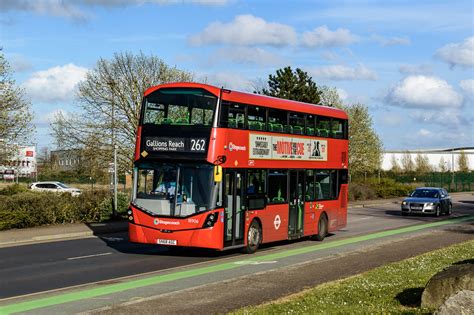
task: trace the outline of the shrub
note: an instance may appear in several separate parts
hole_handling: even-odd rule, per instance
[[[374,189],[364,184],[360,183],[350,183],[349,186],[349,193],[348,197],[350,201],[361,200],[374,199],[376,196]]]
[[[77,197],[73,197],[68,194],[60,194],[45,192],[21,191],[15,194],[0,194],[0,230],[30,227],[48,224],[55,224],[81,222],[101,222],[109,219],[112,211],[112,199],[110,194],[107,190],[87,191]],[[125,214],[128,207],[128,199],[126,194],[118,194],[118,214]]]
[[[409,194],[414,188],[412,185],[399,183],[392,179],[388,178],[383,178],[379,180],[373,178],[368,180],[369,185],[374,189],[376,194],[378,198],[385,198],[405,196]]]
[[[4,188],[0,190],[0,195],[5,195],[9,196],[14,195],[18,193],[24,192],[28,191],[27,187],[23,185],[17,184],[12,184],[14,185],[9,185]]]

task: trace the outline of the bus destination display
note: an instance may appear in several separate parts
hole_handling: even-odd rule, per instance
[[[206,151],[207,143],[207,138],[184,138],[152,137],[145,137],[145,150],[152,152],[194,152],[201,153]]]

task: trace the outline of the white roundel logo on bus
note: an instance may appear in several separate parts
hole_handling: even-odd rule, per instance
[[[279,215],[276,215],[274,221],[274,226],[276,230],[278,230],[281,224],[281,220]]]

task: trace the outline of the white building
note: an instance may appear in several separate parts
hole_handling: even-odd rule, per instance
[[[454,171],[459,171],[458,160],[462,150],[465,153],[468,160],[468,165],[470,170],[474,170],[474,147],[465,147],[461,148],[443,149],[419,150],[408,150],[403,151],[401,150],[385,151],[383,155],[382,170],[390,170],[393,166],[392,164],[393,156],[397,162],[402,168],[402,158],[407,153],[409,153],[414,163],[418,154],[420,154],[427,157],[430,165],[432,166],[434,170],[440,170],[440,161],[443,161],[446,169],[452,172],[454,164]]]
[[[19,146],[17,151],[4,165],[0,165],[0,175],[5,179],[14,179],[9,177],[11,177],[17,174],[21,177],[34,177],[37,171],[37,167],[36,146]]]

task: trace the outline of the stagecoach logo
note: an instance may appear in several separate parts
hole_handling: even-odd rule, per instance
[[[180,222],[178,221],[164,221],[156,218],[156,220],[155,218],[153,222],[155,226],[156,225],[160,225],[158,224],[165,225],[180,225]]]
[[[323,209],[324,207],[324,205],[322,204],[316,204],[316,209],[319,210]]]
[[[276,230],[278,230],[281,224],[281,220],[279,215],[276,215],[274,221],[274,226]]]
[[[228,146],[229,147],[229,151],[246,151],[246,146],[240,146],[233,143],[231,141]]]

